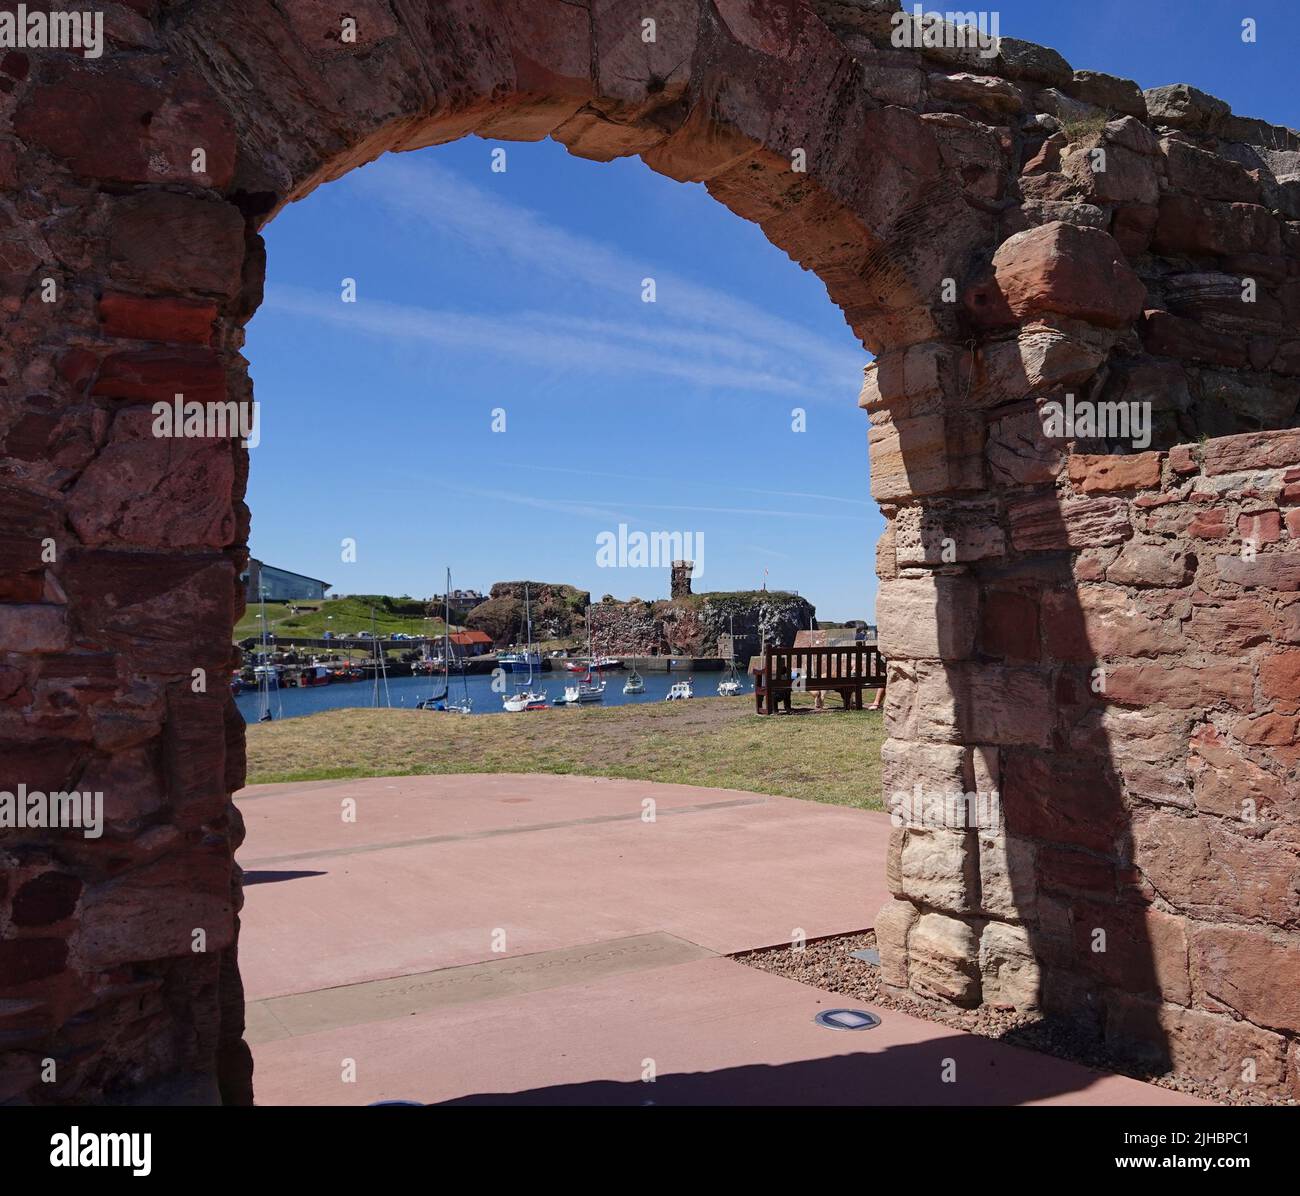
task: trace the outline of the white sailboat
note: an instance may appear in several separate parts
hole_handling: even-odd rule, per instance
[[[643,679],[637,670],[633,667],[630,675],[626,680],[623,689],[625,695],[645,694],[645,684]]]
[[[567,704],[581,704],[602,702],[607,682],[600,673],[600,663],[592,653],[592,642],[590,616],[590,607],[587,613],[588,633],[588,657],[595,665],[597,671],[595,681],[592,677],[590,663],[586,676],[578,680],[576,684],[565,686],[564,699]]]
[[[254,675],[257,680],[259,695],[259,722],[271,721],[277,717],[283,717],[283,705],[280,690],[281,667],[268,663],[269,649],[269,639],[267,618],[265,606],[265,590],[260,593],[261,647],[259,662],[254,669]],[[276,691],[275,711],[272,710],[271,689]]]
[[[417,703],[417,709],[441,712],[452,712],[466,714],[472,713],[472,702],[468,690],[467,675],[463,666],[461,670],[463,690],[463,696],[455,701],[450,698],[450,664],[451,660],[450,631],[450,608],[449,603],[451,588],[450,568],[446,572],[446,579],[444,599],[444,629],[442,661],[443,665],[443,686],[441,694],[436,694]]]
[[[533,648],[529,589],[525,584],[526,657],[528,664],[528,679],[524,688],[513,693],[503,695],[503,707],[508,712],[519,712],[546,708],[548,704],[548,695],[542,687],[534,689],[533,676],[533,665],[534,655]]]
[[[732,697],[739,695],[744,689],[737,672],[734,653],[734,617],[729,617],[731,652],[727,674],[719,683],[717,689],[719,696]]]

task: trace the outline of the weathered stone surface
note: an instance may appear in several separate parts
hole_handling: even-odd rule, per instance
[[[1028,840],[999,828],[988,828],[978,831],[978,858],[981,899],[980,906],[983,912],[1002,921],[1031,923],[1037,918],[1039,885],[1036,871],[1037,847]]]
[[[1095,204],[1112,204],[1125,205],[1134,212],[1147,210],[1158,201],[1160,193],[1159,181],[1154,162],[1149,156],[1117,144],[1110,144],[1098,146],[1082,144],[1073,147],[1062,156],[1062,174],[1080,194]]]
[[[1286,429],[1218,438],[1200,446],[1200,460],[1205,473],[1212,476],[1249,469],[1272,469],[1300,464],[1300,429]]]
[[[239,211],[233,205],[203,200],[165,191],[146,191],[116,202],[110,220],[110,275],[115,281],[132,284],[165,296],[195,292],[231,297],[239,293],[244,252],[244,226]]]
[[[912,928],[908,938],[909,965],[908,972],[909,987],[920,994],[945,1000],[961,1005],[978,1004],[980,996],[979,939],[971,928],[960,920],[936,913],[928,913],[920,916]]]
[[[1023,926],[1013,926],[998,922],[988,922],[981,935],[979,949],[979,963],[982,980],[982,1001],[997,1008],[1020,1009],[1035,1009],[1040,1003],[1041,972],[1030,933]]]
[[[990,76],[959,72],[952,75],[930,74],[928,82],[930,94],[936,99],[958,104],[984,108],[996,113],[1006,114],[1019,111],[1023,106],[1023,100],[1018,89],[1007,81]]]
[[[1300,552],[1266,552],[1249,559],[1236,555],[1215,557],[1215,567],[1219,578],[1223,581],[1249,589],[1267,589],[1293,593],[1300,590]]]
[[[68,873],[48,871],[28,880],[16,891],[12,899],[11,914],[13,925],[24,927],[47,926],[71,917],[76,907],[84,884],[79,878]]]
[[[1023,551],[1075,548],[1113,544],[1123,540],[1130,527],[1127,508],[1121,500],[1112,498],[1087,498],[1062,501],[1053,496],[1031,498],[1009,504],[1008,515],[1013,546]]]
[[[1239,663],[1220,662],[1205,666],[1152,664],[1124,665],[1108,668],[1105,675],[1105,697],[1111,701],[1128,706],[1164,705],[1187,709],[1222,705],[1243,709],[1251,703],[1252,681],[1249,668]]]
[[[1141,154],[1154,155],[1160,151],[1160,142],[1145,124],[1130,115],[1108,122],[1103,132],[1106,141]]]
[[[1150,309],[1145,312],[1140,332],[1145,348],[1153,354],[1240,368],[1246,367],[1249,363],[1248,346],[1244,338],[1216,332],[1195,321],[1181,318],[1163,310]]]
[[[178,394],[188,401],[209,404],[225,403],[228,397],[226,372],[218,355],[209,349],[188,347],[136,350],[113,354],[104,360],[92,388],[92,394],[96,396],[170,404]]]
[[[994,590],[986,594],[981,611],[977,645],[982,653],[1002,658],[1006,663],[1034,663],[1040,657],[1039,630],[1039,602],[1036,598],[1016,591]]]
[[[1053,86],[1066,84],[1072,77],[1073,73],[1069,63],[1056,50],[1011,37],[1000,36],[998,40],[1000,66],[1010,78],[1027,80]]]
[[[235,569],[229,560],[219,554],[186,554],[81,549],[70,555],[62,570],[77,633],[91,638],[108,650],[120,653],[141,669],[154,669],[188,678],[193,667],[202,667],[217,675],[229,662],[229,633],[235,622]]]
[[[1086,494],[1135,490],[1153,487],[1159,483],[1161,454],[1153,451],[1127,455],[1072,455],[1069,460],[1069,476],[1076,489]]]
[[[1285,1039],[1234,1019],[1121,993],[1107,995],[1106,1044],[1109,1049],[1179,1074],[1202,1077],[1225,1088],[1242,1086],[1243,1078],[1254,1073],[1254,1083],[1267,1090],[1281,1082],[1285,1065]]]
[[[960,699],[960,710],[973,741],[986,744],[1020,744],[1045,745],[1049,739],[1053,720],[1051,693],[1046,676],[1034,669],[990,666],[980,666],[969,678]]]
[[[1260,664],[1259,683],[1262,695],[1273,702],[1275,709],[1284,713],[1295,713],[1300,707],[1300,649],[1274,651],[1263,657]]]
[[[1186,647],[1186,640],[1177,622],[1150,617],[1137,608],[1125,590],[1113,585],[1080,585],[1076,590],[1065,592],[1055,591],[1044,596],[1042,607],[1045,651],[1054,659],[1077,663],[1088,663],[1114,657],[1157,657],[1177,653]]]
[[[1295,925],[1300,913],[1300,875],[1295,866],[1295,854],[1276,844],[1227,829],[1232,825],[1162,811],[1140,814],[1133,822],[1133,861],[1167,902],[1182,911],[1200,919],[1231,917],[1237,920],[1267,920],[1279,925]]]
[[[1006,752],[1003,765],[1002,798],[1008,834],[1109,854],[1114,852],[1125,822],[1117,779],[1109,762],[1099,757],[1072,758],[1022,750]]]
[[[1256,598],[1227,599],[1220,601],[1202,597],[1194,601],[1190,620],[1185,627],[1190,638],[1208,650],[1214,649],[1241,653],[1252,646],[1272,640],[1277,634],[1277,621],[1270,606]]]
[[[869,433],[872,496],[879,502],[919,496],[979,489],[983,485],[982,427],[968,416],[938,414],[873,423]]]
[[[1153,122],[1195,131],[1212,132],[1232,111],[1228,104],[1190,85],[1179,83],[1147,89],[1143,92],[1148,114]]]
[[[1005,538],[997,519],[997,511],[989,504],[946,506],[928,504],[903,507],[897,513],[894,522],[896,560],[899,566],[955,564],[1000,557],[1004,554]]]
[[[29,653],[56,652],[65,647],[68,639],[67,612],[63,606],[28,604],[0,604],[0,652]]]
[[[379,0],[353,0],[344,14],[354,21],[345,40],[340,11],[330,0],[285,0],[284,6],[293,34],[309,52],[317,54],[358,53],[397,33],[397,28],[388,5]]]
[[[83,894],[79,943],[82,954],[90,965],[101,969],[119,966],[138,960],[193,955],[196,930],[203,932],[205,952],[219,951],[232,943],[234,926],[230,890],[230,860],[218,852],[177,851],[159,860],[89,889]]]
[[[217,312],[215,305],[207,302],[172,299],[151,299],[120,293],[107,293],[99,301],[99,314],[105,334],[143,340],[208,344]]]
[[[924,907],[952,913],[973,913],[978,906],[978,858],[973,834],[966,831],[942,828],[908,828],[903,831],[898,867],[898,888],[893,895]]]
[[[1186,551],[1177,546],[1164,543],[1142,543],[1131,541],[1124,545],[1117,557],[1106,569],[1106,580],[1120,585],[1168,587],[1185,585],[1191,576],[1191,559]]]
[[[1107,985],[1131,992],[1158,995],[1165,1001],[1186,1006],[1191,1000],[1186,919],[1151,909],[1144,910],[1127,905],[1080,901],[1074,907],[1075,948],[1086,969]]]
[[[1135,320],[1145,306],[1146,290],[1111,237],[1106,233],[1057,221],[1016,234],[1001,245],[992,260],[993,280],[969,291],[963,300],[973,319],[985,325],[1013,324],[1048,311],[1114,328]]]
[[[882,791],[885,803],[897,821],[909,823],[909,808],[896,810],[898,806],[913,802],[917,794],[943,797],[967,792],[970,787],[967,776],[968,748],[957,745],[924,743],[888,738],[882,746]]]
[[[1207,152],[1180,138],[1165,138],[1159,143],[1166,160],[1166,167],[1171,186],[1178,190],[1209,199],[1230,202],[1258,203],[1260,199],[1260,185],[1237,163]]]
[[[1143,118],[1147,117],[1147,107],[1145,97],[1134,81],[1098,72],[1083,70],[1074,70],[1072,81],[1065,85],[1066,92],[1075,98],[1108,110]]]
[[[1106,346],[1095,337],[1085,340],[1048,326],[1033,324],[1022,329],[1014,339],[996,341],[986,346],[977,363],[977,373],[968,399],[977,407],[994,407],[1037,396],[1055,387],[1068,386],[1090,377],[1105,358]]]
[[[978,589],[973,580],[963,577],[937,576],[913,579],[897,578],[881,586],[877,606],[880,649],[887,657],[958,659],[968,658],[973,649],[978,607]]]
[[[1064,449],[1046,437],[1042,418],[1037,410],[1030,409],[998,420],[990,426],[987,449],[991,478],[1000,485],[1018,485],[1052,480],[1060,470],[1065,458]]]
[[[103,68],[66,60],[53,62],[43,71],[39,82],[26,92],[15,116],[14,129],[28,145],[42,147],[66,162],[73,172],[96,179],[129,183],[176,183],[226,187],[233,177],[236,148],[233,123],[214,93],[195,75],[185,72],[167,80],[143,77],[125,64]],[[205,170],[194,171],[194,150],[203,149]]]
[[[159,439],[152,434],[154,415],[147,409],[121,411],[114,421],[112,438],[94,462],[85,470],[68,497],[69,517],[83,543],[93,547],[124,546],[147,548],[223,548],[232,542],[234,527],[232,499],[234,461],[229,441],[182,438]]]
[[[1280,251],[1280,231],[1278,223],[1264,207],[1254,204],[1220,202],[1173,194],[1161,197],[1153,245],[1160,253],[1216,255],[1251,253],[1273,255]]]
[[[1197,988],[1209,1007],[1229,1010],[1260,1026],[1292,1034],[1300,1032],[1300,947],[1294,940],[1283,940],[1251,928],[1224,926],[1207,926],[1196,931],[1192,942]]]
[[[906,988],[908,984],[908,957],[907,942],[910,931],[919,916],[916,909],[910,902],[891,900],[875,915],[874,928],[881,957],[881,978],[884,983],[899,988]]]

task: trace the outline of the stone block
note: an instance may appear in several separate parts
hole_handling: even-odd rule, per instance
[[[1191,938],[1198,1002],[1206,1007],[1227,1010],[1255,1024],[1292,1035],[1300,1033],[1300,941],[1295,934],[1282,936],[1265,928],[1215,925],[1197,927]]]
[[[977,1005],[980,998],[979,939],[972,928],[963,921],[938,913],[926,913],[918,918],[908,937],[908,983],[911,990],[922,995],[965,1006]]]
[[[983,1003],[997,1008],[1023,1010],[1037,1008],[1040,1004],[1041,973],[1029,931],[1022,926],[1013,926],[994,921],[986,924],[980,938],[979,953]]]
[[[953,660],[969,658],[973,650],[979,599],[978,588],[973,580],[965,577],[941,575],[921,578],[897,578],[881,583],[877,606],[880,650],[889,658],[934,658]]]

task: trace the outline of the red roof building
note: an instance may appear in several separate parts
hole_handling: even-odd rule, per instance
[[[482,655],[491,650],[492,640],[486,633],[476,630],[453,633],[448,637],[456,655],[473,657]]]

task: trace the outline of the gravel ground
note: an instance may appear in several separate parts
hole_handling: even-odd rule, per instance
[[[874,932],[865,932],[809,942],[801,952],[785,946],[743,953],[733,956],[738,962],[825,990],[851,997],[870,1005],[894,1009],[957,1029],[1049,1054],[1104,1071],[1122,1074],[1223,1105],[1294,1105],[1298,1102],[1288,1099],[1272,1100],[1241,1089],[1225,1090],[1201,1081],[1167,1075],[1151,1076],[1115,1060],[1090,1041],[1033,1014],[991,1009],[961,1010],[916,998],[902,999],[882,990],[879,968],[851,957],[849,952],[876,947]]]

